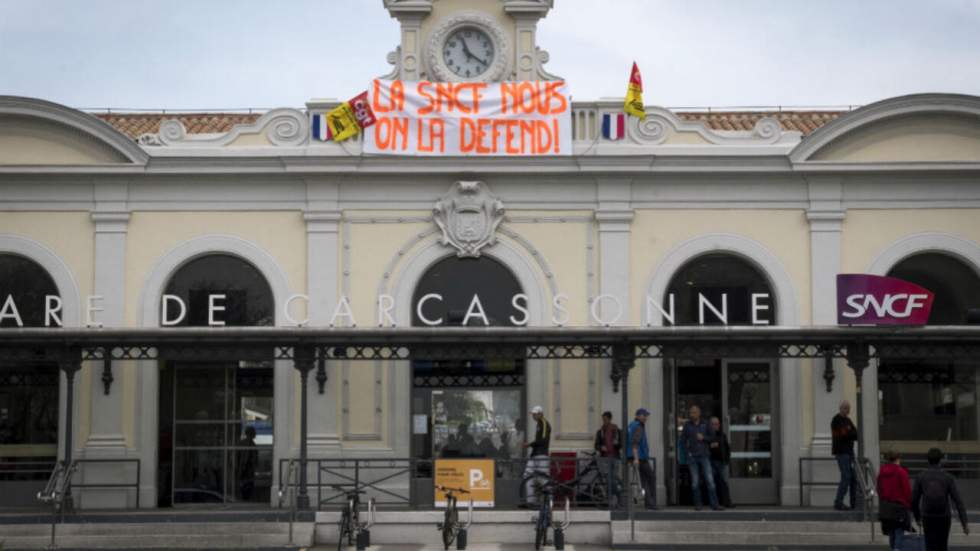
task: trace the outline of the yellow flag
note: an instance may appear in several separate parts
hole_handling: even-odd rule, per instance
[[[627,114],[635,116],[641,119],[645,119],[645,110],[642,98],[642,82],[639,70],[637,65],[634,61],[632,69],[625,101],[624,110]]]
[[[349,103],[345,102],[327,113],[327,121],[333,140],[338,142],[343,141],[360,133],[360,127],[358,123],[353,110]]]

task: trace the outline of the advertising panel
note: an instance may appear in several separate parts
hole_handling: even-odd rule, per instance
[[[436,507],[447,507],[446,494],[437,487],[444,487],[467,490],[469,493],[456,494],[460,508],[465,508],[472,498],[474,507],[494,507],[494,461],[490,459],[438,459],[435,463],[435,494],[434,501]]]

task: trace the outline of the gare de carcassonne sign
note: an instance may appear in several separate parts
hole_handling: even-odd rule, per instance
[[[838,323],[842,325],[925,325],[928,321],[934,297],[933,293],[915,284],[894,278],[863,274],[839,274],[837,278],[837,299]],[[626,313],[626,306],[615,295],[603,294],[590,299],[587,304],[590,321],[599,325],[615,325]],[[699,292],[697,296],[698,324],[713,323],[729,324],[729,298],[726,293],[712,300]],[[187,318],[188,306],[178,295],[163,294],[160,305],[160,325],[177,326]],[[670,325],[676,323],[675,295],[669,292],[664,304],[646,295],[644,325],[652,325],[657,314]],[[443,302],[445,297],[438,293],[429,293],[419,298],[412,306],[415,316],[425,327],[446,325],[446,318],[425,313],[424,309]],[[771,301],[769,293],[752,293],[747,298],[746,310],[750,313],[751,325],[767,325]],[[62,299],[56,295],[45,295],[42,304],[28,306],[43,309],[44,327],[62,327]],[[510,298],[512,313],[508,320],[513,326],[526,326],[530,320],[529,296],[520,292]],[[330,321],[331,326],[356,326],[357,322],[349,298],[341,295],[335,306]],[[23,327],[23,323],[17,298],[7,293],[0,310],[0,325]],[[221,313],[225,311],[226,293],[207,294],[207,326],[225,326]],[[491,325],[479,295],[473,294],[462,320],[462,325]],[[383,294],[377,297],[376,324],[380,326],[395,326],[395,297]],[[553,312],[549,320],[555,327],[569,324],[569,297],[561,292],[553,296],[550,306]],[[295,293],[282,304],[283,318],[293,325],[305,325],[309,319],[296,319],[293,314],[299,302],[309,303],[309,296]],[[95,295],[87,297],[85,311],[86,325],[99,325],[94,315],[103,309],[100,304],[104,297]]]

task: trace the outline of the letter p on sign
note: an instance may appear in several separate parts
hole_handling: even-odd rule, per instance
[[[481,469],[469,469],[469,485],[470,489],[482,489],[488,486],[487,482],[484,478],[483,473]]]

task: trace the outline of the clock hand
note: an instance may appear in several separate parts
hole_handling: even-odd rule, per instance
[[[464,38],[460,38],[461,44],[462,42],[464,52],[466,56],[476,60],[485,66],[489,66],[487,62],[471,53],[466,42]]]

